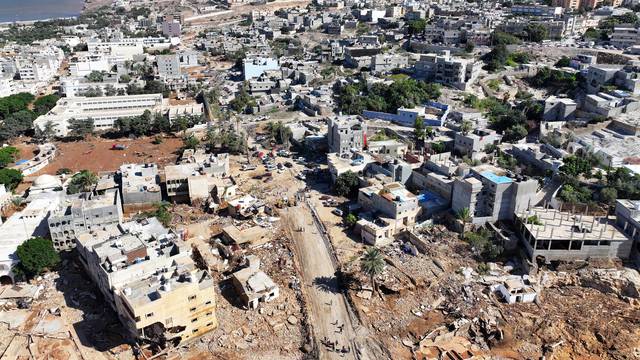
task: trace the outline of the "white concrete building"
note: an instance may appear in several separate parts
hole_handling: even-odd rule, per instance
[[[111,129],[118,118],[126,117],[139,116],[146,110],[157,112],[162,110],[162,94],[145,94],[143,95],[134,95],[103,97],[86,97],[62,98],[58,101],[57,105],[46,114],[39,117],[34,121],[34,127],[44,128],[45,124],[50,121],[55,125],[55,130],[56,136],[64,136],[68,135],[69,120],[74,119],[80,120],[93,119],[96,130],[104,130]]]
[[[45,189],[50,189],[36,194],[22,211],[15,213],[4,222],[0,227],[0,282],[6,282],[13,281],[12,267],[20,262],[15,254],[17,247],[30,238],[39,236],[44,237],[48,236],[49,232],[47,221],[50,211],[56,209],[65,195],[64,191],[54,191],[54,189],[63,187],[59,179],[50,175],[42,175],[33,182],[33,187]]]

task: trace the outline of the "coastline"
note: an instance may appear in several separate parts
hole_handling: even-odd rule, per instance
[[[39,19],[26,20],[4,21],[0,22],[0,28],[4,28],[8,27],[12,25],[18,25],[27,26],[32,25],[37,22],[43,22],[62,19],[75,19],[79,16],[88,12],[90,12],[105,6],[109,6],[114,2],[111,0],[84,0],[83,2],[82,9],[80,10],[78,15],[70,16],[66,16],[54,17]]]

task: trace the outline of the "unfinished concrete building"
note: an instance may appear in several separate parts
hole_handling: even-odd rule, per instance
[[[536,259],[541,258],[547,261],[561,260],[565,261],[584,260],[591,258],[616,258],[625,259],[629,257],[633,241],[624,234],[616,225],[614,219],[607,216],[598,216],[582,214],[576,214],[551,208],[536,207],[526,211],[518,212],[516,219],[516,225],[519,230],[521,240],[530,259]]]
[[[57,251],[70,250],[75,247],[75,239],[77,234],[106,226],[121,223],[123,215],[119,192],[117,189],[107,191],[101,195],[90,193],[83,193],[67,196],[54,211],[52,211],[48,219],[48,223],[50,234],[54,247]]]
[[[190,246],[182,241],[176,234],[164,228],[156,218],[151,218],[140,221],[108,226],[102,229],[78,234],[77,247],[80,261],[107,301],[114,310],[131,338],[163,344],[168,343],[176,344],[203,334],[215,328],[217,324],[215,313],[215,286],[212,278],[207,271],[198,269],[191,257],[192,251]]]
[[[121,166],[119,171],[120,179],[120,186],[122,197],[122,201],[123,205],[144,205],[157,203],[163,200],[160,185],[160,178],[158,172],[158,168],[156,164],[151,163],[149,164],[125,164]]]
[[[468,175],[464,178],[455,180],[452,193],[452,210],[457,212],[465,208],[469,209],[472,216],[472,224],[480,224],[502,220],[510,220],[514,218],[514,213],[523,211],[534,205],[538,184],[537,180],[520,177],[507,177],[505,170],[489,165],[481,165],[472,168]]]

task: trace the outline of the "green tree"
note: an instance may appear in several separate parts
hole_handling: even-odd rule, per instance
[[[280,121],[276,122],[269,122],[267,125],[267,130],[269,133],[271,138],[278,144],[288,146],[290,142],[291,136],[292,138],[292,133],[291,129]]]
[[[186,149],[196,149],[199,145],[200,143],[198,139],[193,135],[190,135],[183,138],[183,148]]]
[[[98,182],[98,178],[96,174],[88,170],[83,170],[73,175],[71,179],[67,188],[67,194],[75,194],[81,192],[90,192],[97,183]]]
[[[359,187],[359,180],[357,175],[351,171],[346,171],[338,176],[334,185],[334,190],[337,195],[342,196],[349,197],[354,196]]]
[[[471,121],[467,120],[463,120],[463,121],[460,128],[461,132],[465,135],[469,133],[472,129],[473,128],[473,124]]]
[[[473,53],[473,52],[475,48],[475,44],[472,42],[467,42],[464,49],[466,53]]]
[[[0,139],[5,141],[21,135],[25,133],[31,129],[33,125],[33,121],[35,118],[35,114],[30,110],[20,110],[6,117],[0,126]]]
[[[128,84],[131,80],[131,77],[128,75],[126,74],[122,74],[119,79],[119,83],[124,83]]]
[[[568,67],[570,66],[571,60],[570,58],[566,56],[562,56],[554,65],[556,67]]]
[[[1,147],[0,150],[0,168],[3,168],[12,163],[16,160],[16,158],[19,154],[19,150],[16,148],[11,146],[7,146],[5,147]]]
[[[521,124],[517,124],[510,127],[504,131],[503,139],[503,142],[509,142],[509,143],[517,141],[522,139],[527,136],[528,132],[525,126]]]
[[[600,197],[602,202],[609,204],[614,204],[616,200],[618,197],[618,193],[616,189],[612,187],[605,187],[607,188],[603,188],[600,192]]]
[[[373,290],[377,292],[378,291],[377,284],[375,278],[384,270],[385,262],[382,254],[376,247],[370,247],[365,250],[365,252],[361,260],[361,269],[370,279]]]
[[[346,215],[344,219],[345,224],[349,227],[353,227],[357,223],[358,219],[354,214],[350,213]]]
[[[441,141],[437,141],[439,142],[432,142],[430,145],[430,149],[434,152],[432,153],[438,154],[442,153],[446,151],[446,145]]]
[[[86,78],[91,82],[102,82],[104,78],[104,74],[102,72],[98,71],[93,71],[87,75]]]
[[[33,109],[36,114],[41,115],[45,114],[54,107],[59,99],[59,95],[51,94],[39,98],[34,101],[33,105]]]
[[[414,136],[419,140],[424,141],[426,138],[426,128],[424,124],[424,118],[420,116],[416,118],[414,125]]]
[[[53,247],[53,243],[50,240],[39,237],[35,237],[26,241],[17,247],[16,254],[19,260],[20,260],[18,273],[22,272],[28,277],[32,277],[40,274],[47,269],[51,269],[57,265],[60,261],[60,257]]]
[[[0,169],[0,184],[4,184],[7,190],[11,191],[15,189],[19,185],[23,178],[22,174],[19,170],[13,169],[3,168],[5,169]]]
[[[411,20],[407,22],[407,33],[412,37],[415,35],[421,34],[425,31],[426,27],[427,24],[425,19],[414,19],[416,20]]]
[[[95,127],[94,126],[94,120],[91,118],[83,119],[79,119],[71,118],[68,123],[69,134],[73,137],[84,138],[88,135],[93,135]]]
[[[50,141],[56,134],[55,129],[58,126],[50,120],[44,124],[43,128],[36,126],[34,132],[34,136],[33,138],[36,142],[43,143]]]
[[[472,215],[470,209],[465,207],[456,212],[456,218],[462,221],[462,231],[461,236],[464,240],[465,236],[465,232],[466,224],[472,220]]]
[[[544,25],[540,24],[528,24],[525,29],[525,32],[528,40],[532,42],[541,42],[548,38],[548,30]]]

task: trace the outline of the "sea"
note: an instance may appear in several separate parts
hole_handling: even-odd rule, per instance
[[[56,18],[71,17],[80,15],[85,0],[0,0],[0,23],[19,21],[42,20]]]

